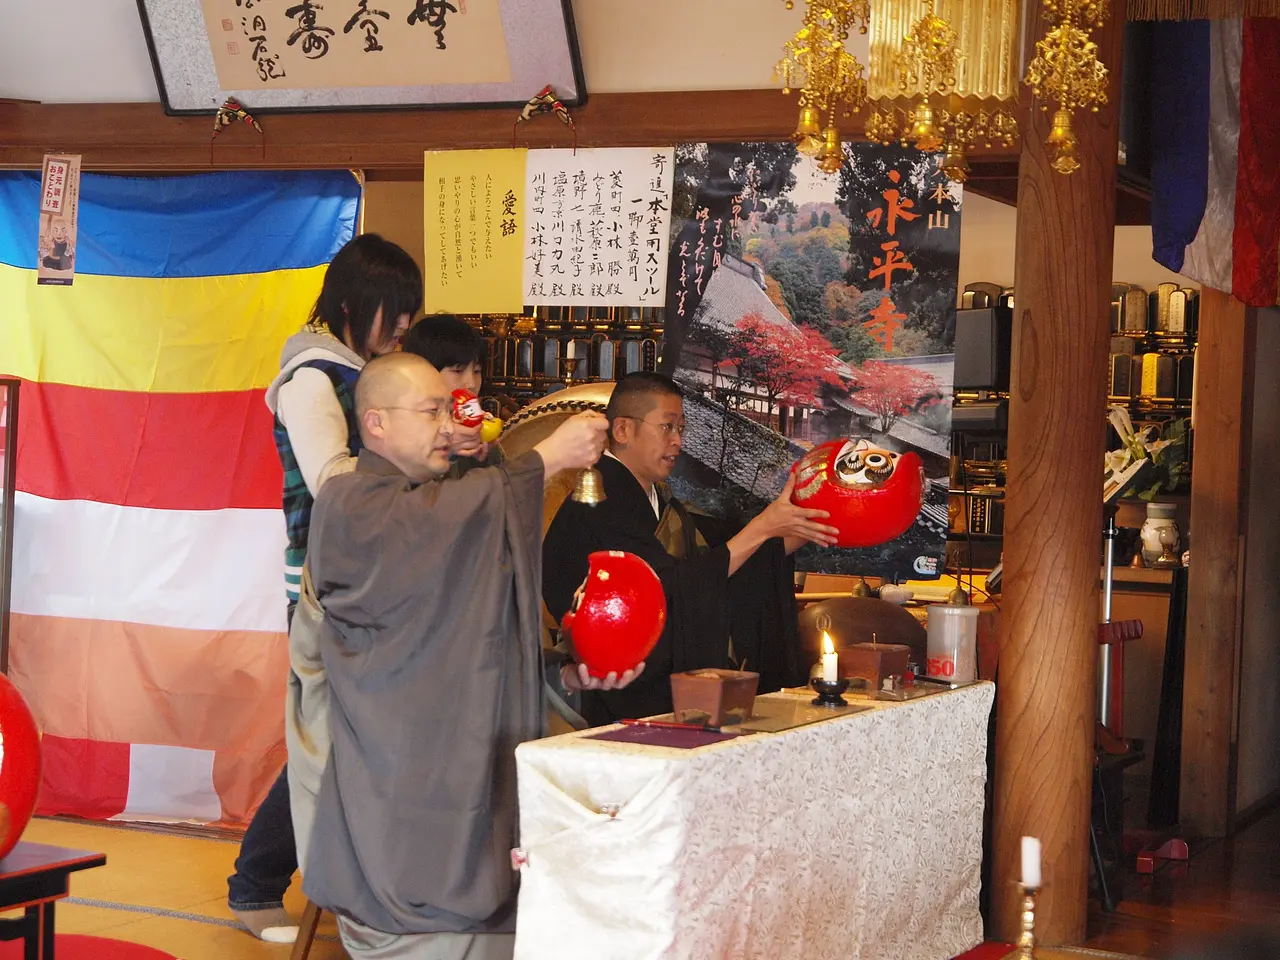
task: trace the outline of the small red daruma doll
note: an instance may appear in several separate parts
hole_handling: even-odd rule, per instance
[[[597,551],[588,555],[589,573],[574,597],[574,606],[563,618],[560,629],[568,638],[577,660],[586,665],[591,676],[603,679],[610,673],[621,674],[641,663],[652,651],[663,631],[666,620],[666,599],[660,580],[651,567],[638,556],[620,551]]]
[[[459,389],[452,391],[452,418],[455,423],[468,428],[481,427],[480,439],[486,443],[492,443],[501,433],[504,422],[485,411],[482,407],[479,398],[468,390]]]
[[[914,452],[898,454],[873,446],[868,440],[836,439],[817,446],[794,465],[795,482],[791,500],[797,506],[826,510],[830,515],[829,524],[840,529],[836,544],[841,547],[868,547],[880,545],[901,536],[910,528],[923,507],[925,487],[923,462]]]

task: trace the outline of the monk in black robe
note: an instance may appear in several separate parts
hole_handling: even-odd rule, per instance
[[[551,615],[559,622],[574,603],[574,593],[588,575],[588,554],[600,550],[623,550],[640,556],[653,567],[662,581],[668,604],[667,627],[646,663],[645,674],[625,690],[583,693],[581,714],[593,725],[671,712],[670,674],[704,668],[741,667],[760,673],[760,693],[807,681],[798,643],[791,554],[806,542],[832,545],[838,530],[823,523],[828,513],[790,504],[791,484],[766,509],[734,534],[709,518],[693,518],[665,484],[681,451],[684,423],[681,389],[669,377],[648,372],[631,374],[616,384],[608,406],[609,448],[597,466],[603,478],[606,500],[594,506],[567,500],[554,518],[543,544],[543,598]]]
[[[355,960],[495,960],[512,956],[516,880],[509,857],[516,840],[515,746],[544,734],[547,681],[568,692],[631,682],[632,673],[593,681],[581,665],[555,663],[544,673],[538,592],[544,478],[595,462],[604,443],[605,419],[594,413],[572,418],[530,452],[503,466],[473,469],[460,479],[448,479],[452,433],[450,394],[438,372],[423,358],[399,352],[369,362],[357,382],[355,400],[363,444],[356,471],[329,480],[316,499],[300,599],[290,632],[291,677],[286,718],[292,811],[305,892],[313,902],[337,914],[344,947]]]

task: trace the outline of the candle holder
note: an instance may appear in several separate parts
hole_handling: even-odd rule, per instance
[[[843,678],[833,681],[827,681],[820,678],[813,678],[810,682],[813,689],[818,693],[818,697],[811,702],[813,706],[841,707],[848,706],[847,702],[841,695],[849,686],[849,679]]]
[[[1018,940],[1018,960],[1034,960],[1035,954],[1035,913],[1036,899],[1040,888],[1034,887],[1021,886],[1023,897],[1021,916],[1021,930]]]

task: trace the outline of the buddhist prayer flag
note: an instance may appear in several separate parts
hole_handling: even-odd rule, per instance
[[[437,151],[426,152],[424,188],[425,280],[424,300],[427,313],[521,313],[524,304],[521,287],[525,216],[526,149]]]
[[[247,820],[283,763],[283,703],[288,661],[279,567],[285,542],[280,470],[263,391],[277,373],[282,342],[302,326],[318,293],[326,264],[354,232],[361,191],[349,172],[295,174],[238,173],[150,179],[83,176],[75,287],[36,286],[40,177],[24,173],[0,174],[0,300],[7,308],[0,330],[0,372],[23,378],[17,450],[10,675],[27,697],[45,733],[41,813],[204,822]]]
[[[1152,171],[1153,258],[1166,267],[1257,307],[1277,304],[1280,275],[1280,180],[1274,173],[1280,166],[1280,88],[1274,80],[1280,73],[1280,19],[1253,18],[1241,20],[1162,21],[1153,24]]]

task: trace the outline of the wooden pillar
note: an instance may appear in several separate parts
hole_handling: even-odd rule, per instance
[[[1190,514],[1193,562],[1188,572],[1187,620],[1180,798],[1180,818],[1188,832],[1199,837],[1224,837],[1234,813],[1232,769],[1237,666],[1239,662],[1242,532],[1247,441],[1252,395],[1255,312],[1228,295],[1208,288],[1202,290],[1196,368],[1196,408]]]
[[[1096,698],[1096,658],[1102,530],[1102,479],[1118,134],[1117,120],[1124,6],[1115,3],[1107,26],[1095,32],[1100,57],[1110,72],[1110,103],[1096,114],[1076,112],[1079,169],[1067,177],[1052,170],[1045,142],[1052,116],[1035,107],[1023,130],[1018,189],[1013,348],[1004,547],[1004,599],[1001,618],[994,812],[993,935],[1014,942],[1019,930],[1020,837],[1033,835],[1042,841],[1044,885],[1037,914],[1037,937],[1047,946],[1080,943],[1086,934],[1090,809]],[[1043,20],[1033,27],[1033,37],[1044,35]]]

